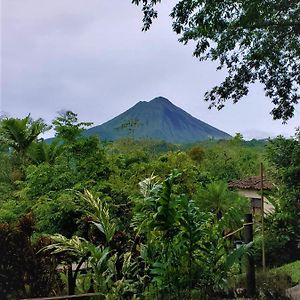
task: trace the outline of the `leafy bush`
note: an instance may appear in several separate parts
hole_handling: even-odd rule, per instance
[[[27,214],[20,219],[17,224],[13,225],[4,224],[0,224],[0,299],[19,299],[23,297],[34,297],[51,295],[54,289],[59,290],[59,281],[56,270],[57,264],[54,258],[41,253],[37,254],[38,250],[49,244],[49,239],[41,238],[32,243],[30,238],[34,228],[34,222],[31,214]]]
[[[298,246],[300,222],[300,208],[299,204],[300,194],[300,136],[296,134],[295,138],[286,139],[280,136],[269,142],[266,153],[271,167],[271,174],[276,184],[276,188],[272,193],[272,203],[275,207],[275,212],[270,217],[266,219],[266,226],[267,242],[271,245],[266,249],[270,249],[269,257],[271,265],[281,265],[299,259],[300,253]]]
[[[213,213],[201,211],[197,203],[183,194],[179,195],[174,192],[175,181],[179,178],[179,174],[173,173],[164,181],[158,184],[155,177],[148,178],[140,183],[143,198],[136,199],[134,212],[133,223],[136,233],[143,241],[139,246],[141,250],[141,258],[149,270],[149,274],[151,281],[148,295],[154,297],[157,292],[164,298],[169,297],[178,298],[183,297],[190,299],[191,293],[196,291],[200,297],[211,297],[224,291],[233,265],[245,251],[245,247],[235,250],[229,250],[230,246],[223,236],[223,231],[228,222],[228,218],[233,217],[228,212],[218,219]]]
[[[273,272],[268,272],[266,273],[258,273],[256,276],[257,288],[259,292],[259,298],[265,300],[274,300],[272,299],[282,300],[289,299],[286,295],[286,289],[292,286],[290,276],[284,273],[280,272],[281,273]]]
[[[257,298],[261,300],[286,300],[290,299],[286,296],[286,290],[292,286],[292,281],[290,276],[286,273],[272,270],[269,270],[265,272],[256,272],[256,278]],[[245,275],[240,275],[233,280],[234,283],[232,285],[236,293],[243,292],[241,293],[246,294],[246,279]]]
[[[0,223],[9,223],[16,222],[20,216],[24,214],[28,210],[29,204],[24,201],[19,201],[13,198],[7,200],[2,202],[0,206]]]
[[[50,199],[47,197],[40,197],[36,202],[32,209],[33,212],[36,217],[37,221],[37,227],[38,231],[44,233],[53,234],[59,232],[67,236],[67,237],[71,237],[77,231],[78,227],[78,223],[82,216],[84,210],[83,205],[74,192],[70,191],[66,191],[65,193],[61,193],[59,197],[55,199]]]

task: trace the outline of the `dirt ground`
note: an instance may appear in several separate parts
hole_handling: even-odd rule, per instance
[[[300,284],[296,286],[291,288],[287,289],[286,294],[287,292],[287,297],[288,295],[291,299],[292,300],[300,300]]]

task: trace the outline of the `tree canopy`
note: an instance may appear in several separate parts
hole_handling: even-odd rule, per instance
[[[197,43],[193,55],[202,60],[210,60],[219,62],[218,69],[227,69],[227,75],[222,83],[205,93],[205,100],[210,102],[209,107],[223,108],[226,101],[230,99],[235,103],[248,94],[250,85],[256,81],[264,85],[265,95],[270,98],[274,106],[271,112],[274,119],[281,119],[285,122],[294,115],[295,105],[299,102],[300,74],[300,6],[298,0],[221,0],[180,0],[174,7],[171,14],[173,21],[173,30],[180,35],[179,41],[185,44],[192,41]],[[162,0],[132,0],[132,3],[137,5],[141,4],[144,15],[143,22],[143,30],[149,30],[153,20],[158,16],[156,6]]]
[[[84,131],[86,127],[91,125],[93,123],[89,122],[79,122],[78,119],[77,114],[76,114],[71,111],[61,111],[56,119],[54,119],[52,123],[56,132],[56,136],[61,138],[66,141],[69,142],[73,141],[80,136],[80,134]]]
[[[52,128],[46,124],[42,119],[34,120],[29,115],[23,119],[11,118],[3,118],[0,122],[0,142],[7,146],[11,147],[17,152],[24,155],[24,154],[35,140],[37,140],[39,135]]]
[[[300,254],[298,247],[300,216],[300,172],[299,131],[294,139],[279,138],[266,142],[245,142],[240,133],[230,140],[211,140],[189,145],[175,145],[149,140],[136,140],[128,138],[112,142],[103,142],[96,137],[81,134],[87,123],[80,123],[75,113],[68,111],[58,116],[53,123],[57,135],[51,140],[43,141],[38,134],[49,128],[42,120],[5,118],[0,122],[0,298],[4,300],[61,295],[87,293],[93,291],[101,294],[106,299],[218,299],[231,296],[236,287],[244,286],[238,276],[244,265],[242,257],[253,253],[256,262],[260,261],[260,247],[259,222],[255,221],[255,240],[237,249],[233,240],[242,238],[240,230],[243,223],[243,214],[249,210],[250,201],[227,189],[227,182],[257,174],[259,162],[265,158],[267,175],[271,174],[277,189],[269,192],[268,198],[274,202],[275,210],[271,216],[266,216],[265,228],[267,263],[272,266],[298,259]],[[275,299],[282,299],[274,288],[273,282],[281,282],[281,277],[267,279],[272,286],[266,286],[265,281],[259,280],[264,290],[258,286],[259,295],[275,295]],[[281,288],[284,294],[290,284]],[[77,269],[71,273],[71,264]]]

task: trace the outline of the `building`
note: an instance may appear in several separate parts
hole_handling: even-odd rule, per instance
[[[253,176],[242,180],[237,180],[233,181],[228,184],[229,188],[234,189],[241,195],[249,199],[251,206],[253,214],[260,214],[261,210],[261,176]],[[274,207],[268,200],[264,195],[264,213],[270,213],[274,211]],[[265,177],[263,177],[263,191],[270,191],[273,187],[273,183]]]

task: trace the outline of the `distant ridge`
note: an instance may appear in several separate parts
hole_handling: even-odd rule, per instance
[[[146,138],[158,140],[174,143],[192,143],[203,140],[212,139],[229,139],[230,135],[202,121],[197,119],[175,105],[167,99],[163,97],[157,97],[148,102],[144,101],[140,101],[128,110],[105,123],[101,125],[93,127],[85,131],[84,135],[98,135],[103,140],[109,140],[113,141],[125,137],[131,137],[135,139],[142,139]]]

